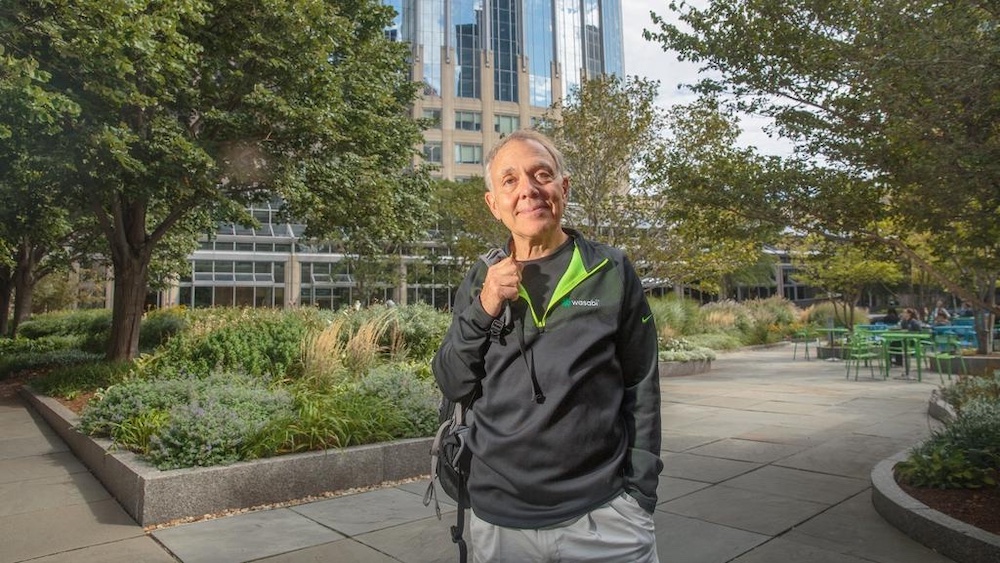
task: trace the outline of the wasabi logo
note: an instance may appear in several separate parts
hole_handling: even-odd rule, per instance
[[[595,299],[587,300],[573,300],[569,298],[565,298],[561,303],[561,307],[568,308],[573,306],[578,307],[585,307],[594,308],[600,306],[600,301]]]

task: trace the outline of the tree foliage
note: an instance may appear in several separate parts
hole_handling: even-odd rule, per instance
[[[689,207],[683,198],[675,196],[669,175],[663,169],[670,159],[673,145],[666,137],[681,114],[669,115],[656,105],[658,83],[635,77],[602,76],[588,80],[550,111],[545,128],[564,154],[571,179],[570,207],[567,221],[585,234],[628,251],[642,276],[649,282],[696,285],[702,290],[718,293],[723,275],[755,262],[761,251],[761,240],[744,229],[737,238],[713,226],[716,222],[737,225],[731,216],[722,217],[712,209]]]
[[[984,309],[997,312],[993,296],[1000,265],[1000,128],[1000,13],[995,2],[984,0],[839,0],[828,2],[773,0],[713,0],[703,9],[672,1],[668,7],[679,14],[684,29],[653,15],[657,30],[645,34],[681,59],[699,63],[704,73],[693,89],[705,98],[724,100],[731,110],[772,117],[776,132],[796,143],[796,154],[787,160],[766,162],[757,186],[729,186],[730,190],[761,202],[763,212],[798,228],[853,242],[876,241],[906,256],[946,289]],[[906,244],[907,235],[924,233],[934,256],[923,255]],[[888,233],[880,228],[889,217],[900,227]]]
[[[408,171],[420,129],[405,113],[417,90],[408,77],[407,47],[383,36],[392,10],[376,1],[270,0],[168,0],[161,2],[127,2],[14,0],[4,13],[3,42],[12,51],[24,53],[52,78],[34,86],[64,94],[81,112],[60,124],[59,144],[68,167],[59,182],[66,199],[93,214],[107,242],[106,252],[114,266],[115,288],[112,336],[107,355],[114,359],[130,357],[137,352],[139,320],[155,251],[175,235],[178,254],[195,233],[209,231],[217,220],[251,223],[244,210],[248,204],[280,197],[317,237],[336,226],[350,233],[399,238],[424,208],[414,204],[428,184],[420,172]]]

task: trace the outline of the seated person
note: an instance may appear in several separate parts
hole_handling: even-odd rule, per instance
[[[928,317],[928,321],[936,325],[938,320],[942,316],[949,324],[951,319],[951,314],[945,306],[944,301],[939,299],[936,303],[935,307]]]
[[[924,326],[920,319],[919,315],[915,309],[912,308],[908,308],[904,310],[899,323],[901,329],[914,332],[921,331]]]
[[[932,324],[935,326],[949,326],[951,323],[950,317],[943,311],[938,312],[934,319]]]
[[[956,313],[956,317],[970,317],[974,316],[974,311],[970,303],[964,300]]]
[[[900,321],[900,317],[898,313],[895,308],[889,307],[886,314],[882,319],[881,322],[887,325],[898,325]]]

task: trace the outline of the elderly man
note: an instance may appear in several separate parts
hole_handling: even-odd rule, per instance
[[[473,455],[469,486],[473,514],[470,525],[474,561],[557,561],[644,562],[657,561],[653,520],[660,461],[660,404],[657,358],[657,333],[639,278],[621,250],[588,240],[561,224],[571,184],[561,154],[545,135],[524,129],[501,139],[486,158],[487,207],[510,232],[502,261],[476,263],[456,293],[452,324],[433,362],[433,372],[444,394],[452,400],[473,400],[468,445]]]

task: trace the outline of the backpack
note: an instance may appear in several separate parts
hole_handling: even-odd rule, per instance
[[[466,419],[472,400],[467,404],[442,398],[439,408],[439,417],[442,421],[431,447],[431,480],[423,500],[425,507],[433,500],[437,518],[441,520],[441,511],[435,487],[436,480],[445,494],[457,503],[456,525],[450,528],[452,542],[458,544],[461,563],[467,562],[467,545],[462,536],[465,523],[465,510],[471,506],[468,492],[467,481],[471,464],[471,453],[466,446],[466,437],[469,431]]]
[[[454,402],[443,396],[439,407],[439,419],[440,425],[431,447],[431,480],[423,499],[423,505],[428,506],[433,499],[437,519],[441,520],[441,511],[434,482],[439,483],[446,495],[457,503],[456,525],[450,528],[452,541],[459,546],[460,563],[467,563],[467,545],[462,536],[465,523],[465,510],[471,507],[467,482],[471,465],[471,451],[467,448],[466,441],[469,430],[467,422],[469,411],[479,394],[477,390],[464,402]],[[510,322],[510,308],[506,305],[500,319],[494,323],[490,330],[492,337],[496,338]],[[506,252],[502,249],[494,249],[480,257],[489,267],[506,257]]]

